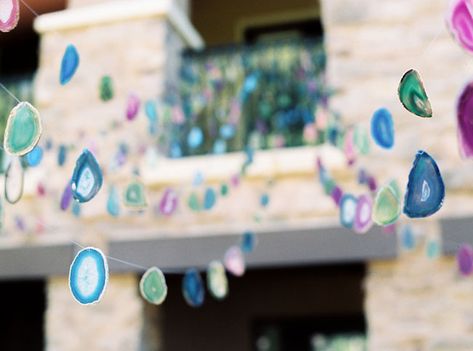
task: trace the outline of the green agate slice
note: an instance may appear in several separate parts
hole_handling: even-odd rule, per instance
[[[401,102],[406,109],[412,113],[418,116],[423,117],[432,117],[432,108],[423,85],[423,84],[417,71],[412,69],[405,73],[400,82],[398,90],[398,94]]]
[[[140,292],[143,298],[150,303],[155,305],[159,305],[164,302],[166,298],[168,289],[164,275],[161,270],[156,267],[151,267],[144,273],[140,281]]]
[[[372,216],[373,220],[376,224],[384,226],[392,224],[397,221],[401,213],[401,198],[399,189],[396,183],[392,182],[380,188],[376,196]]]
[[[113,99],[114,94],[112,80],[110,76],[103,76],[100,82],[100,96],[101,100],[105,102],[110,100]]]
[[[142,182],[137,181],[133,181],[126,187],[124,195],[124,202],[125,206],[133,208],[140,209],[146,207],[147,205],[145,194],[145,188]]]
[[[12,155],[21,156],[25,155],[35,147],[39,140],[42,132],[42,128],[40,115],[37,109],[27,102],[20,102],[11,110],[6,124],[4,138],[4,148],[6,152]]]
[[[219,261],[212,261],[209,265],[207,271],[207,285],[210,292],[212,296],[219,300],[225,298],[228,293],[228,280],[226,274],[224,265]]]

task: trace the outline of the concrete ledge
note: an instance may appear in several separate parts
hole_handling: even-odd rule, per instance
[[[460,245],[464,243],[468,243],[473,245],[473,217],[464,217],[462,218],[455,218],[445,219],[441,220],[442,240],[442,251],[444,255],[455,255]]]
[[[101,3],[84,7],[74,8],[38,16],[34,23],[34,27],[37,32],[41,34],[56,31],[63,31],[78,28],[137,19],[162,17],[167,18],[189,47],[196,49],[201,49],[205,46],[203,40],[195,29],[187,17],[180,8],[176,6],[172,0],[120,0]]]

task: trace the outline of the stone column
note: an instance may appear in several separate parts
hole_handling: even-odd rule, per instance
[[[44,157],[45,167],[29,178],[47,179],[50,193],[58,199],[72,171],[76,159],[84,147],[90,148],[95,154],[104,172],[108,172],[107,180],[115,181],[108,166],[120,139],[136,151],[149,136],[146,118],[142,116],[132,123],[126,121],[125,116],[127,96],[134,92],[143,102],[149,99],[157,100],[163,93],[168,83],[176,79],[180,61],[180,50],[187,46],[202,47],[202,41],[191,25],[185,13],[171,1],[132,0],[126,1],[78,1],[71,1],[67,10],[42,16],[36,20],[35,27],[41,36],[40,63],[35,83],[35,103],[43,118],[43,139],[51,139],[54,148],[63,143],[69,147],[68,162],[62,167],[57,167],[55,154]],[[133,275],[118,275],[111,273],[107,291],[100,303],[93,306],[82,306],[74,301],[70,293],[66,276],[48,278],[48,307],[46,313],[46,350],[51,351],[160,350],[159,333],[153,333],[143,328],[149,314],[145,314],[145,303],[138,294],[138,278]],[[90,244],[98,244],[106,250],[106,234],[114,228],[99,229],[101,216],[106,212],[104,206],[107,188],[83,208],[81,221],[75,221],[66,213],[58,213],[58,203],[44,203],[36,209],[42,217],[54,220],[48,226],[57,226],[64,236]],[[74,44],[80,55],[79,68],[70,82],[64,86],[59,85],[59,72],[63,53],[68,44]],[[115,98],[105,103],[99,99],[99,82],[104,75],[111,76]],[[112,125],[122,125],[115,133],[108,133]],[[98,218],[94,225],[90,217]],[[159,329],[159,322],[152,326]]]

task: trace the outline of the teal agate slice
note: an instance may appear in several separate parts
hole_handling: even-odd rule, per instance
[[[21,156],[31,151],[37,145],[42,133],[42,126],[39,111],[27,102],[19,102],[11,111],[8,117],[5,129],[4,140],[4,148],[6,152],[12,155]]]
[[[145,193],[145,189],[144,184],[139,181],[133,181],[125,188],[124,199],[124,204],[128,207],[137,209],[141,209],[147,206],[147,203]]]
[[[118,217],[120,213],[120,201],[119,194],[117,189],[114,185],[110,185],[109,191],[106,208],[107,208],[107,212],[113,217]]]
[[[166,298],[168,289],[164,275],[160,269],[156,267],[151,267],[144,273],[140,281],[140,292],[143,298],[150,303],[155,305],[159,305],[163,303]]]
[[[203,304],[205,295],[204,285],[200,273],[196,269],[192,268],[192,269],[187,270],[183,278],[182,285],[182,291],[185,301],[192,307],[199,307]]]
[[[114,94],[113,87],[112,78],[109,76],[103,76],[100,82],[100,84],[99,91],[101,100],[105,102],[110,100],[113,99]]]
[[[401,102],[406,109],[412,113],[418,116],[423,117],[432,117],[432,110],[431,105],[428,98],[422,82],[420,76],[417,71],[412,69],[405,73],[400,82],[398,90],[399,97]]]
[[[443,203],[445,195],[445,186],[438,167],[434,159],[424,151],[418,151],[415,158],[413,166],[410,172],[404,202],[404,212],[408,217],[415,218],[420,218],[430,216],[439,210]]]
[[[92,247],[88,247],[78,252],[70,267],[69,276],[69,284],[70,290],[74,298],[78,303],[86,305],[97,303],[102,297],[106,288],[109,274],[107,260],[101,250]]]
[[[72,194],[74,199],[82,203],[90,201],[98,192],[101,188],[103,181],[102,172],[98,163],[92,153],[89,150],[85,149],[84,150],[78,159],[77,159],[71,181]]]

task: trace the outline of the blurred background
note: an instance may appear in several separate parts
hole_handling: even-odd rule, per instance
[[[26,0],[29,10],[22,1],[19,25],[12,32],[0,34],[0,80],[18,99],[31,101],[41,113],[44,131],[39,145],[45,153],[39,167],[22,160],[25,174],[22,200],[13,205],[2,199],[2,231],[0,239],[0,295],[6,303],[0,318],[0,350],[93,351],[118,350],[163,351],[326,351],[473,350],[473,281],[459,276],[453,256],[461,243],[472,242],[472,165],[459,157],[455,117],[456,100],[471,71],[470,58],[452,41],[444,22],[449,2],[442,0],[242,0],[230,3],[212,0]],[[395,178],[403,190],[416,151],[427,150],[438,162],[448,190],[444,208],[431,218],[413,221],[402,217],[396,225],[383,228],[376,226],[362,236],[339,225],[339,209],[320,182],[316,159],[320,159],[339,187],[358,196],[368,191],[361,175],[371,175],[380,186]],[[242,278],[229,274],[229,295],[220,302],[207,294],[203,307],[188,307],[180,291],[184,271],[195,266],[204,278],[209,261],[222,259],[229,246],[238,245],[245,230],[255,232],[257,247],[245,256],[246,272]],[[73,242],[100,247],[107,255],[125,262],[110,259],[110,280],[101,303],[82,307],[71,298],[67,276],[72,259],[80,248]],[[85,147],[94,152],[104,175],[104,187],[93,201],[63,209],[59,206],[78,156]],[[411,67],[420,71],[434,111],[432,120],[414,118],[398,103],[397,88],[402,75]],[[379,106],[392,110],[397,140],[393,151],[382,150],[369,140],[370,117]],[[144,267],[158,266],[165,272],[169,293],[161,307],[149,304],[140,297],[139,283]],[[110,203],[134,181],[144,184],[147,208],[132,212],[119,200],[116,211],[110,211]],[[74,44],[80,55],[79,70],[68,85],[59,85],[59,67],[68,44]],[[15,102],[7,93],[0,93],[0,134]],[[172,215],[161,210],[170,190],[178,200]],[[131,95],[139,100],[137,116],[126,116]],[[2,153],[3,174],[10,160]]]

